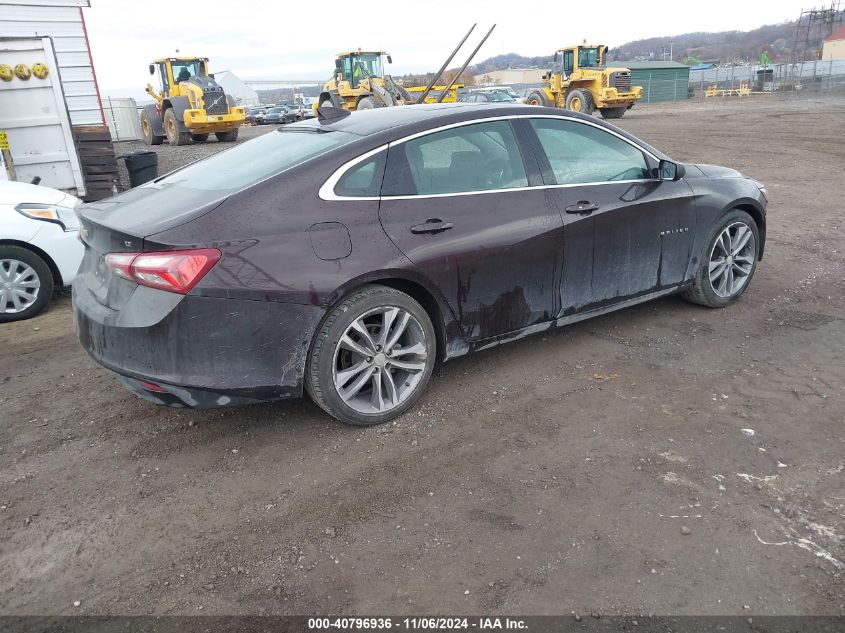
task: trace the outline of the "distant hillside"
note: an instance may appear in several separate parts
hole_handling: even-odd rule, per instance
[[[638,60],[663,59],[665,53],[667,60],[671,48],[673,60],[680,62],[689,55],[704,60],[719,60],[723,63],[755,61],[760,58],[761,54],[765,49],[774,62],[781,62],[789,60],[793,44],[796,23],[792,21],[774,25],[766,25],[751,31],[729,31],[713,33],[697,32],[665,37],[653,38],[635,41],[616,47],[612,53],[615,58],[623,61]],[[806,58],[812,57],[814,51],[821,47],[821,38],[814,38],[810,43],[810,47],[806,52]]]
[[[718,60],[725,64],[758,61],[764,49],[775,63],[789,61],[793,46],[796,21],[772,25],[766,25],[751,31],[730,31],[711,33],[699,32],[634,41],[618,46],[611,46],[611,59],[622,61],[671,59],[681,62],[688,56],[706,60]],[[470,67],[469,71],[474,75],[511,68],[549,67],[554,54],[538,57],[526,57],[513,52],[488,58]],[[822,37],[811,38],[809,47],[804,54],[799,49],[799,56],[809,60],[821,49]],[[803,50],[803,41],[799,47]]]

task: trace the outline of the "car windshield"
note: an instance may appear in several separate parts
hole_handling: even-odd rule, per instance
[[[594,48],[580,48],[578,55],[578,67],[598,67],[598,48],[592,47]]]
[[[269,109],[268,113],[279,113],[284,109],[280,107],[275,107],[270,109]]]
[[[172,70],[174,79],[178,82],[185,81],[191,77],[204,75],[201,60],[183,61],[172,61]]]
[[[312,124],[288,126],[289,130],[266,134],[194,163],[155,181],[151,186],[185,188],[203,190],[226,190],[237,191],[360,138],[356,135],[337,131],[327,131],[323,128],[315,128]]]
[[[492,102],[513,102],[514,100],[509,94],[502,92],[496,92],[488,95],[488,100]]]

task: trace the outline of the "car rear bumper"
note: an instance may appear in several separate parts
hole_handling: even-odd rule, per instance
[[[74,319],[80,343],[97,362],[121,376],[123,384],[134,392],[160,404],[182,404],[195,407],[221,406],[301,396],[305,364],[312,335],[324,313],[321,307],[277,302],[203,297],[194,295],[183,296],[139,286],[121,311],[112,310],[98,302],[85,284],[82,275],[73,284]],[[148,391],[138,381],[152,383],[165,391]]]

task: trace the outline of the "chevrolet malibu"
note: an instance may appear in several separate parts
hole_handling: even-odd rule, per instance
[[[745,292],[764,251],[767,196],[762,185],[725,166],[682,164],[614,126],[573,112],[517,105],[442,104],[375,109],[352,113],[325,107],[318,118],[287,126],[208,158],[115,197],[80,209],[85,256],[72,290],[78,335],[85,349],[134,393],[155,403],[195,407],[230,405],[308,395],[330,415],[354,425],[386,422],[410,408],[426,388],[435,362],[674,293],[711,309],[728,306]]]

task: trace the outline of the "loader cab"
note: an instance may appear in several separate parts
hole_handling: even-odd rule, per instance
[[[596,46],[579,46],[563,49],[557,52],[555,56],[555,61],[561,64],[560,68],[563,75],[567,77],[577,70],[591,68],[596,69],[605,67],[605,59],[608,48],[602,45]]]
[[[340,53],[335,61],[337,81],[347,81],[354,90],[362,80],[372,77],[383,78],[384,74],[382,57],[387,57],[388,63],[392,62],[391,57],[383,52],[368,52],[359,51],[347,53]]]
[[[151,75],[158,75],[162,90],[164,96],[179,96],[178,84],[189,80],[193,77],[208,77],[207,62],[207,58],[161,58],[150,64],[149,69]]]

